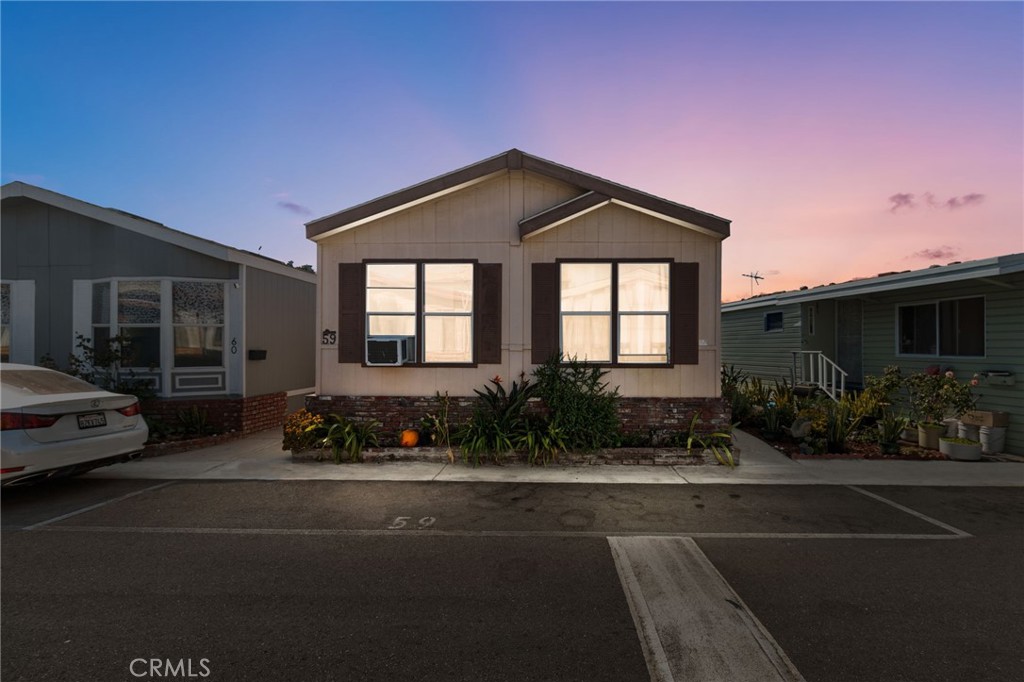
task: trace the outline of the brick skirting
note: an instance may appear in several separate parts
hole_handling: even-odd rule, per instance
[[[700,415],[697,430],[702,433],[729,429],[731,414],[728,402],[720,398],[630,398],[619,398],[618,410],[624,434],[646,436],[656,444],[681,431],[688,431],[693,414],[698,411]],[[334,414],[361,421],[376,418],[381,424],[381,445],[394,445],[402,429],[420,428],[421,419],[428,413],[436,414],[440,406],[437,397],[373,396],[308,396],[306,400],[306,410],[318,414]],[[449,411],[449,423],[455,428],[469,419],[476,404],[476,397],[451,397]],[[544,412],[543,404],[539,401],[531,401],[530,411]]]
[[[169,425],[177,425],[179,422],[178,413],[197,407],[205,413],[208,424],[219,433],[239,432],[243,435],[281,426],[286,413],[287,397],[284,392],[280,392],[244,398],[240,397],[227,397],[148,399],[141,402],[143,417],[155,418]]]

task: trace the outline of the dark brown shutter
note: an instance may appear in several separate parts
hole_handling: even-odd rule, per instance
[[[477,264],[474,285],[474,356],[476,364],[500,364],[502,360],[501,352],[502,330],[502,264]]]
[[[531,336],[532,352],[531,359],[534,364],[541,364],[559,351],[559,263],[534,263],[532,267],[532,331]]]
[[[366,299],[365,280],[365,265],[361,263],[340,263],[339,268],[339,299],[338,362],[343,363],[362,363],[364,359],[365,333],[365,303]]]
[[[698,326],[699,314],[699,263],[672,263],[670,273],[670,287],[671,363],[676,364],[693,365],[699,363],[699,330]]]

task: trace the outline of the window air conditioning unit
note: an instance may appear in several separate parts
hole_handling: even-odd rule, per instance
[[[366,364],[372,366],[399,366],[414,360],[414,345],[415,337],[409,336],[379,336],[366,339]]]

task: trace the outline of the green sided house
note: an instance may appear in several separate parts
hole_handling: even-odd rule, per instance
[[[873,277],[810,289],[767,295],[722,305],[722,363],[740,368],[753,376],[814,384],[836,396],[840,391],[862,388],[865,376],[880,375],[886,366],[899,365],[906,374],[937,366],[951,369],[964,382],[979,374],[978,409],[1009,413],[1005,452],[1024,455],[1024,253]]]
[[[558,352],[606,366],[610,385],[620,387],[624,429],[685,428],[684,418],[697,409],[718,426],[729,423],[720,396],[720,272],[722,241],[729,235],[730,221],[512,149],[502,154],[308,223],[307,235],[318,246],[318,326],[322,331],[316,371],[316,396],[307,403],[311,410],[377,417],[389,433],[418,424],[437,391],[466,399],[493,377],[517,378]]]
[[[19,181],[2,186],[2,255],[0,259],[0,293],[2,297],[2,360],[37,365],[45,354],[63,368],[80,335],[97,341],[124,333],[132,338],[138,365],[133,371],[148,380],[160,399],[144,404],[147,415],[173,420],[179,411],[194,405],[207,411],[210,424],[225,430],[249,432],[281,424],[290,395],[297,403],[313,389],[315,340],[315,275],[264,257],[193,236],[121,211],[101,207]]]

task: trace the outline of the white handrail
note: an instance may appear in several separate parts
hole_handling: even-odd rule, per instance
[[[845,392],[845,385],[847,373],[820,351],[791,351],[793,358],[793,383],[809,383],[818,387],[837,403]]]

